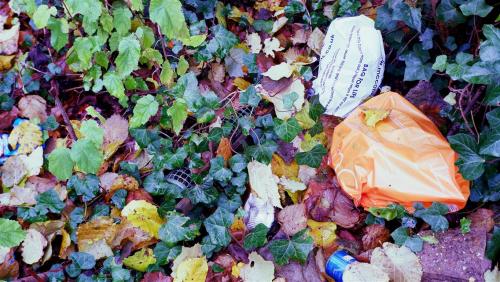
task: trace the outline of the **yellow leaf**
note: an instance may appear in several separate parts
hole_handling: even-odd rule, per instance
[[[234,79],[233,84],[235,86],[240,90],[246,90],[250,84],[249,82],[239,77]]]
[[[186,247],[182,246],[181,252],[174,260],[172,266],[172,273],[176,273],[178,268],[182,262],[188,259],[201,257],[203,254],[201,249],[201,245],[198,243],[191,247]]]
[[[303,107],[295,116],[295,117],[299,123],[300,127],[304,129],[309,129],[313,127],[316,123],[309,115],[309,111],[310,107],[309,102],[306,100]]]
[[[33,264],[39,261],[42,257],[44,253],[44,249],[47,245],[47,241],[45,237],[38,231],[34,229],[28,229],[26,237],[22,245],[22,253],[23,261],[28,264]]]
[[[233,265],[231,271],[231,275],[236,278],[240,277],[241,268],[246,265],[242,262],[240,262],[238,263]]]
[[[363,111],[365,119],[364,120],[365,124],[370,127],[375,127],[377,123],[383,120],[389,116],[390,112],[390,110],[375,109],[364,109]]]
[[[286,77],[286,78],[290,77],[293,72],[294,69],[290,64],[283,62],[281,64],[275,65],[271,67],[265,72],[261,75],[266,76],[275,81]]]
[[[67,256],[67,250],[70,245],[71,245],[71,241],[70,234],[63,228],[61,228],[61,233],[62,237],[60,249],[59,253],[59,257],[63,259],[65,259]]]
[[[0,71],[2,71],[9,70],[11,67],[12,69],[12,59],[17,55],[0,55]]]
[[[315,244],[324,248],[329,247],[333,245],[336,238],[335,232],[337,227],[335,223],[331,222],[318,222],[310,219],[307,220],[307,224],[311,230],[310,234],[313,238]]]
[[[158,215],[157,207],[150,203],[144,200],[133,200],[126,205],[122,210],[121,215],[129,221],[135,226],[148,233],[154,237],[158,239],[158,234],[160,227],[165,221]]]
[[[273,154],[271,163],[272,173],[277,176],[280,177],[293,178],[298,176],[299,168],[299,167],[295,160],[293,160],[290,164],[286,164],[284,160],[278,155],[277,154]]]
[[[319,144],[321,144],[326,147],[328,143],[328,139],[325,133],[323,132],[318,134],[314,136],[312,136],[308,133],[307,132],[304,136],[304,140],[301,142],[300,147],[303,151],[309,151],[314,147]]]
[[[39,127],[29,121],[23,121],[16,127],[12,130],[10,135],[8,139],[9,145],[14,148],[18,146],[18,154],[28,154],[32,152],[35,148],[43,143],[42,138],[42,133]]]
[[[156,259],[154,255],[153,250],[149,248],[145,248],[147,249],[142,249],[138,251],[133,255],[128,257],[123,260],[123,264],[128,267],[141,272],[145,272],[147,269],[149,265],[156,263]]]
[[[174,278],[174,282],[204,282],[206,278],[208,271],[208,265],[207,261],[205,257],[198,258],[190,258],[183,261],[176,270]]]
[[[233,222],[230,228],[231,231],[233,232],[240,231],[244,231],[246,227],[245,228],[245,224],[242,217],[237,217]]]
[[[97,259],[108,257],[114,255],[110,246],[117,232],[117,227],[112,218],[102,216],[94,219],[89,222],[85,223],[79,225],[76,233],[77,237],[78,250],[81,252],[85,252],[91,254]]]

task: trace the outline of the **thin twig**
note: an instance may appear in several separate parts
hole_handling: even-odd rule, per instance
[[[59,87],[57,82],[53,79],[51,81],[51,92],[53,97],[55,101],[56,107],[61,113],[63,117],[63,119],[66,125],[66,128],[71,139],[72,137],[73,141],[77,141],[77,137],[68,115],[64,109],[61,101],[59,97]]]

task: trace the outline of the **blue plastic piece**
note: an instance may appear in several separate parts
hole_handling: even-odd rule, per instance
[[[343,282],[342,277],[345,270],[347,266],[358,261],[344,250],[338,250],[332,254],[329,258],[326,263],[325,270],[327,274],[331,277],[337,282]]]

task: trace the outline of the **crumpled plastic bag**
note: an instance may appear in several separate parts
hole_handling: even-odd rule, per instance
[[[408,211],[412,212],[414,202],[420,202],[427,206],[434,202],[440,202],[448,205],[450,211],[455,211],[464,207],[470,194],[469,182],[463,179],[457,168],[454,164],[458,157],[433,122],[403,97],[393,92],[387,92],[370,99],[360,106],[335,128],[330,153],[330,165],[334,168],[339,182],[343,190],[352,197],[356,205],[360,205],[366,208],[375,207],[385,207],[392,203],[403,205]],[[373,126],[368,126],[365,119],[367,110],[384,111],[390,111],[386,117],[382,116],[379,121],[371,122]]]
[[[385,54],[382,37],[380,31],[375,29],[373,20],[363,15],[353,17],[337,18],[330,24],[321,49],[321,54],[318,77],[313,83],[313,88],[319,95],[320,102],[326,109],[325,113],[341,117],[345,116],[359,105],[365,99],[376,92],[382,80],[385,66]]]

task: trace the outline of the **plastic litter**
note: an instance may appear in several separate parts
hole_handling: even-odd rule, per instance
[[[373,20],[363,15],[354,17],[337,18],[330,24],[322,46],[318,77],[313,83],[313,88],[319,95],[320,102],[326,109],[326,114],[344,117],[359,105],[363,100],[376,92],[383,78],[385,62],[385,54],[381,32],[375,29]]]
[[[370,99],[354,111],[334,129],[332,144],[330,154],[330,164],[335,171],[339,182],[343,190],[353,198],[355,204],[366,208],[373,207],[385,207],[392,203],[398,203],[404,206],[409,212],[413,212],[413,203],[420,202],[427,206],[435,202],[440,202],[448,205],[450,211],[456,211],[464,207],[470,194],[469,182],[463,179],[457,168],[454,164],[458,157],[432,121],[404,98],[395,92],[387,92]],[[367,110],[380,111],[390,111],[386,117],[374,123],[374,126],[367,126],[364,114]]]

